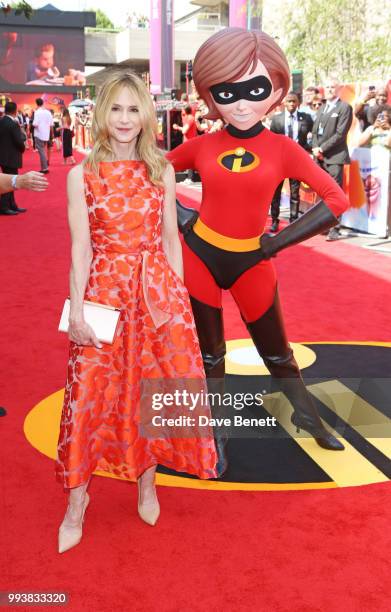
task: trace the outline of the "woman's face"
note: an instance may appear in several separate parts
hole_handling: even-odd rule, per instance
[[[275,91],[269,74],[266,68],[259,59],[255,70],[250,74],[251,67],[242,77],[231,83],[222,83],[211,87],[210,90],[216,107],[226,123],[228,123],[241,130],[247,130],[262,119],[273,105],[280,98],[281,92],[281,88]]]
[[[141,130],[141,118],[139,110],[139,101],[130,91],[127,87],[122,87],[114,97],[108,117],[107,128],[108,126],[109,137],[122,144],[128,144],[137,138]]]

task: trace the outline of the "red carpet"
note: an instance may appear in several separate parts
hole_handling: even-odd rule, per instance
[[[136,515],[136,486],[96,477],[92,485],[82,545],[61,556],[56,553],[56,534],[65,510],[66,499],[54,478],[53,462],[33,449],[23,436],[22,425],[27,412],[41,399],[64,386],[68,341],[57,333],[58,318],[68,285],[69,243],[66,226],[65,171],[56,153],[48,176],[51,187],[45,195],[17,192],[17,201],[29,211],[14,218],[0,217],[1,315],[2,366],[0,376],[0,404],[8,408],[8,416],[0,420],[1,442],[1,546],[0,591],[66,591],[70,597],[69,611],[88,609],[96,611],[252,610],[302,612],[327,611],[389,610],[391,523],[390,485],[386,484],[350,489],[266,493],[204,491],[159,487],[162,515],[154,530],[141,522]],[[277,259],[283,305],[291,341],[332,340],[390,341],[391,320],[389,298],[390,259],[343,242],[329,244],[321,237],[281,254]],[[244,337],[244,330],[229,296],[225,301],[227,337]],[[25,169],[38,167],[37,155],[26,154]]]

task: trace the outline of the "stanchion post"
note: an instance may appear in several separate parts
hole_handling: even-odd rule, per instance
[[[171,149],[171,110],[168,108],[166,111],[166,125],[167,133],[166,137],[167,145],[167,150],[170,151]]]

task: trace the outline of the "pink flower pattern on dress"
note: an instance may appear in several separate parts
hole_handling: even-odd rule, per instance
[[[149,181],[145,164],[138,161],[101,162],[98,176],[85,169],[85,190],[88,209],[93,257],[85,299],[121,308],[121,316],[118,331],[113,345],[103,345],[102,349],[81,346],[71,343],[63,410],[61,419],[56,474],[65,487],[75,487],[86,482],[94,470],[106,471],[124,479],[135,480],[150,466],[158,463],[181,472],[187,472],[202,478],[216,477],[216,452],[212,435],[195,435],[191,437],[142,437],[140,430],[140,387],[143,379],[204,379],[204,370],[187,290],[181,280],[168,264],[162,245],[161,232],[164,191]]]

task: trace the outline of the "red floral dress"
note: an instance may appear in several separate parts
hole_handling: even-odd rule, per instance
[[[204,379],[204,370],[187,290],[181,280],[169,265],[162,248],[161,229],[164,191],[149,181],[145,164],[140,161],[101,162],[98,176],[86,170],[84,175],[93,257],[85,299],[120,308],[121,312],[119,327],[114,343],[100,349],[70,344],[70,354],[58,445],[57,478],[67,487],[76,487],[86,482],[94,470],[105,471],[124,479],[135,480],[150,466],[158,464],[203,478],[216,477],[216,452],[212,435],[199,435],[195,426],[193,436],[144,435],[140,423],[140,390],[144,379]]]

